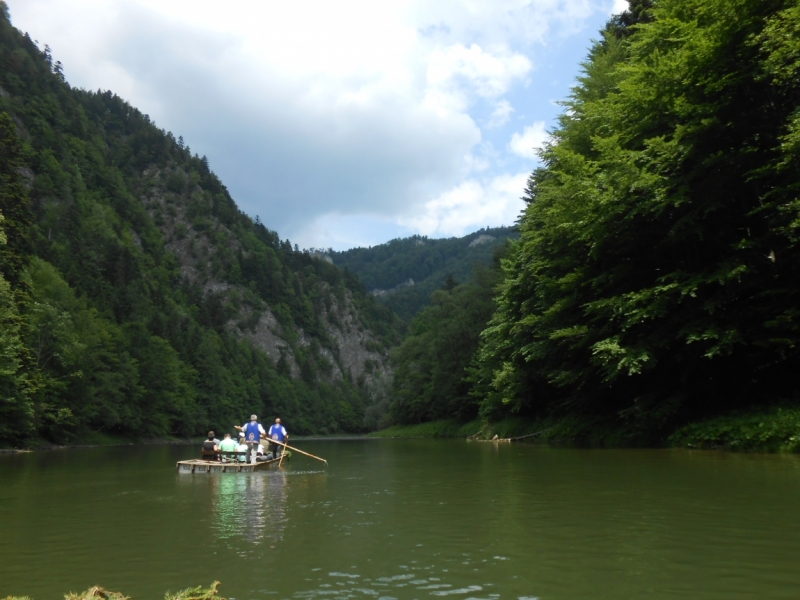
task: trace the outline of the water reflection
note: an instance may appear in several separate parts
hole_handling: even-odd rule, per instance
[[[800,552],[800,456],[743,455],[665,450],[580,450],[419,440],[331,441],[308,446],[311,452],[331,458],[329,470],[301,458],[278,470],[248,474],[179,474],[174,462],[196,450],[185,447],[108,448],[0,457],[0,529],[4,540],[23,540],[36,530],[36,544],[0,543],[0,599],[8,594],[51,599],[68,589],[85,589],[95,583],[142,598],[160,598],[165,590],[222,580],[224,596],[241,600],[328,600],[397,598],[401,600],[444,600],[546,598],[690,598],[700,600],[729,600],[733,598],[799,598],[800,580],[797,557]]]
[[[288,523],[286,474],[282,472],[269,472],[267,473],[210,475],[211,493],[211,509],[214,515],[213,526],[216,536],[220,540],[227,540],[233,547],[242,538],[250,544],[257,545],[267,541],[273,544],[282,540]]]
[[[420,596],[456,596],[463,597],[467,600],[493,600],[499,598],[501,594],[494,592],[495,584],[488,582],[460,586],[448,581],[448,569],[438,569],[433,565],[426,566],[418,565],[416,561],[411,561],[412,565],[399,565],[398,570],[403,572],[375,578],[364,577],[356,573],[332,572],[325,574],[319,569],[312,569],[312,576],[305,578],[305,582],[314,582],[317,587],[293,593],[292,597],[301,600],[309,600],[333,596],[344,598],[376,597],[380,600],[395,600],[399,597]],[[536,596],[519,596],[520,600],[537,600]]]

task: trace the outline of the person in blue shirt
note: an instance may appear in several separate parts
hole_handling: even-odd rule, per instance
[[[237,429],[245,433],[245,442],[251,449],[250,463],[255,462],[256,455],[255,450],[259,444],[261,438],[266,437],[266,433],[262,425],[258,423],[257,415],[253,414],[250,419],[250,422],[240,427],[238,426],[233,426]]]
[[[235,426],[236,429],[245,433],[245,441],[249,444],[253,443],[257,444],[262,437],[266,437],[266,433],[262,425],[257,422],[257,415],[253,414],[251,417],[250,423],[247,423],[241,427]]]
[[[280,418],[276,418],[275,424],[270,427],[268,434],[269,439],[271,440],[270,445],[270,450],[275,458],[279,457],[283,450],[283,446],[273,442],[277,441],[286,444],[288,443],[288,434],[285,428],[281,424]]]

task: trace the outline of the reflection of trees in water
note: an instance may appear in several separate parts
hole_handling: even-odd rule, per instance
[[[281,541],[287,525],[286,478],[282,472],[258,473],[246,475],[221,474],[213,477],[212,490],[212,508],[214,515],[214,527],[217,531],[218,539],[235,541],[240,536],[249,543],[258,544],[264,541]]]

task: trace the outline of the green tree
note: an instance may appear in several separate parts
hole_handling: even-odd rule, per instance
[[[472,419],[477,415],[478,403],[471,394],[472,384],[468,376],[468,370],[479,344],[480,336],[495,308],[493,299],[494,289],[502,277],[497,264],[493,270],[485,267],[477,269],[472,280],[462,285],[456,285],[453,279],[451,287],[434,292],[429,305],[414,318],[404,341],[391,355],[395,371],[391,395],[390,415],[393,421],[399,423],[413,423],[446,418]]]
[[[8,113],[0,110],[0,209],[5,219],[4,226],[6,242],[0,246],[0,274],[15,288],[19,287],[30,251],[29,236],[32,220],[23,172],[29,172],[23,144],[16,132],[16,126]]]
[[[0,271],[0,438],[17,444],[28,435],[33,422],[33,404],[30,398],[31,383],[24,369],[25,356],[26,352],[20,334],[20,317],[14,293],[10,284]],[[8,243],[4,230],[4,217],[0,212],[0,250]],[[2,255],[0,255],[0,266],[2,266]]]
[[[551,140],[541,154],[543,166],[532,174],[525,194],[529,204],[520,223],[521,237],[504,265],[506,276],[480,359],[485,414],[514,411],[542,414],[553,411],[612,416],[640,431],[658,432],[678,421],[796,393],[799,343],[797,267],[798,180],[796,145],[799,59],[798,12],[794,2],[751,0],[661,0],[621,36],[614,22],[592,51]]]

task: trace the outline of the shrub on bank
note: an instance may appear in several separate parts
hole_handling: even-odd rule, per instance
[[[738,413],[688,425],[680,429],[669,437],[669,445],[702,448],[719,448],[742,451],[800,452],[800,407],[776,407],[767,411]]]

